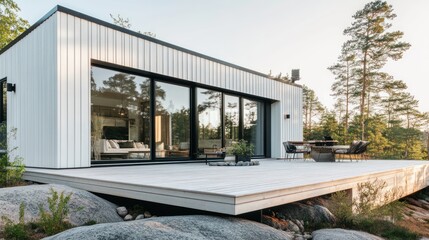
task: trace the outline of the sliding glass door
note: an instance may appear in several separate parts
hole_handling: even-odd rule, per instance
[[[92,66],[91,85],[91,145],[92,152],[91,156],[92,160],[138,159],[142,160],[146,160],[150,159],[151,130],[150,109],[150,79],[148,78]]]
[[[161,82],[156,82],[155,89],[155,122],[155,140],[156,158],[178,158],[189,157],[190,143],[190,88]]]
[[[198,150],[201,154],[210,150],[214,150],[218,149],[222,147],[222,114],[221,110],[222,106],[222,93],[217,91],[210,90],[201,88],[197,88],[197,106],[198,122],[197,126],[198,138]]]
[[[243,99],[243,139],[244,139],[255,146],[254,154],[260,156],[264,155],[264,143],[265,139],[264,136],[264,102],[245,99]]]

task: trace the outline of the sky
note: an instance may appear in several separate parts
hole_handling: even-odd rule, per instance
[[[292,69],[300,69],[301,79],[298,83],[306,85],[315,91],[320,101],[330,109],[335,101],[331,94],[330,88],[335,78],[326,68],[335,63],[340,52],[342,43],[347,39],[341,32],[353,22],[352,15],[370,1],[358,0],[243,0],[218,0],[214,1],[202,0],[125,0],[118,1],[104,0],[36,0],[15,0],[21,9],[19,15],[33,24],[56,5],[61,5],[108,22],[113,22],[108,14],[119,15],[130,20],[132,30],[156,33],[156,38],[197,52],[264,73],[290,73]],[[404,32],[403,40],[409,42],[412,46],[399,61],[390,61],[384,69],[396,78],[407,83],[409,92],[420,101],[419,111],[429,112],[428,82],[429,78],[429,18],[427,14],[429,7],[429,0],[391,0],[387,2],[392,5],[397,16],[393,23],[392,30],[400,30]]]

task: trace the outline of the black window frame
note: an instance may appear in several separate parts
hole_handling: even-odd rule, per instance
[[[177,162],[194,162],[204,160],[197,155],[198,143],[198,133],[196,123],[198,123],[198,117],[196,113],[197,105],[196,92],[198,88],[202,88],[222,92],[222,114],[221,118],[222,130],[222,147],[225,147],[224,130],[224,94],[239,97],[239,139],[243,139],[243,99],[264,102],[264,155],[253,155],[252,158],[267,158],[271,157],[271,106],[276,100],[269,99],[231,90],[208,85],[154,73],[98,60],[92,59],[90,67],[97,67],[130,74],[148,78],[150,79],[150,101],[151,133],[152,134],[150,147],[151,151],[149,160],[138,159],[134,160],[91,160],[92,165],[109,163],[116,164],[120,163],[125,165],[131,163],[152,164],[156,163]],[[155,121],[152,120],[155,115],[155,86],[156,82],[160,82],[172,84],[189,88],[190,100],[190,149],[189,157],[161,158],[156,158],[155,143]]]
[[[7,77],[0,79],[0,84],[1,88],[0,93],[0,101],[1,99],[0,108],[0,123],[7,123],[7,113],[5,116],[4,112],[4,108],[3,101],[4,95],[2,94],[6,94],[6,99],[7,99]],[[7,110],[7,100],[6,101],[6,112]],[[4,87],[6,89],[5,93],[3,90]]]

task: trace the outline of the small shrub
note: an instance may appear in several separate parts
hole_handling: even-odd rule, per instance
[[[5,217],[1,217],[6,223],[4,230],[4,233],[5,239],[16,240],[23,240],[28,239],[30,238],[24,221],[24,216],[25,206],[22,202],[20,205],[19,216],[19,223],[15,224],[9,219]]]
[[[7,147],[7,139],[15,138],[17,130],[18,129],[14,128],[8,133],[7,132],[6,124],[2,123],[0,126],[0,150],[5,151],[5,152],[0,153],[0,187],[6,187],[19,185],[20,182],[22,182],[22,176],[25,170],[25,167],[23,163],[23,158],[16,156],[12,159],[11,158],[15,150],[16,152],[17,147]]]
[[[249,144],[246,140],[242,139],[240,139],[237,143],[233,144],[229,151],[227,152],[230,154],[244,156],[252,156],[254,153],[254,146],[253,144]]]
[[[39,225],[46,234],[51,235],[58,233],[67,229],[71,227],[71,224],[65,221],[65,219],[69,212],[69,208],[68,204],[70,200],[72,193],[65,195],[64,191],[59,194],[55,190],[51,188],[51,195],[48,199],[48,203],[49,213],[41,206],[39,206],[40,212],[40,218]]]
[[[345,191],[332,194],[329,208],[337,218],[336,227],[346,228],[358,230],[381,236],[387,239],[418,239],[418,235],[409,230],[394,224],[395,220],[400,220],[405,213],[404,208],[404,203],[397,201],[402,195],[402,191],[395,189],[388,191],[383,194],[384,189],[387,185],[386,182],[376,179],[375,181],[358,184],[359,197],[351,200]]]
[[[356,213],[362,217],[370,218],[375,217],[380,213],[374,210],[378,207],[383,205],[384,203],[382,200],[382,190],[387,186],[386,182],[377,179],[372,182],[366,182],[358,184],[358,189],[359,195],[357,199],[355,199],[353,203],[355,208]]]
[[[340,224],[344,226],[350,224],[350,221],[352,221],[354,216],[352,208],[353,208],[353,202],[350,198],[349,194],[345,191],[341,191],[333,194],[331,196],[330,210],[336,218],[338,224]]]

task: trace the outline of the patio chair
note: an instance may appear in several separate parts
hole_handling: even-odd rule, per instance
[[[361,141],[361,143],[357,150],[356,150],[355,154],[360,156],[360,160],[365,160],[363,159],[367,160],[367,155],[365,155],[365,153],[367,150],[367,148],[370,143],[369,141]]]
[[[360,157],[360,160],[362,160],[369,144],[371,142],[365,141],[353,141],[348,149],[340,149],[334,150],[334,154],[338,155],[339,157],[343,156],[343,158],[339,158],[340,160],[345,159],[344,156],[347,155],[349,156],[350,161],[353,161],[352,156],[356,156],[356,161],[359,160],[357,157]]]
[[[306,154],[310,154],[310,150],[307,148],[299,149],[295,146],[297,145],[290,144],[289,142],[283,142],[284,147],[286,152],[286,160],[287,158],[290,162],[292,160],[290,159],[295,159],[295,155],[300,153],[304,154],[304,160],[306,160],[305,155]],[[291,158],[289,158],[289,154],[293,154],[293,157]]]
[[[335,140],[330,136],[324,136],[325,146],[333,146],[334,144],[333,140]]]

